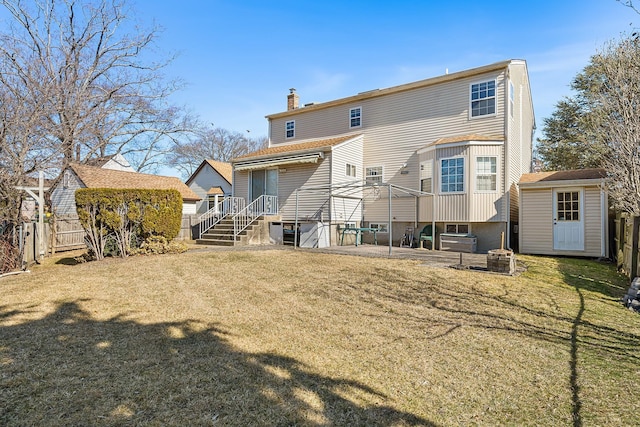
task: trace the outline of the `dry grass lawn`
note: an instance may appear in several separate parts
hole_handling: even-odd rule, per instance
[[[517,277],[426,267],[418,261],[356,257],[287,250],[209,251],[70,265],[50,261],[27,274],[0,278],[0,426],[271,426],[558,425],[638,425],[636,397],[640,395],[640,317],[623,308],[618,299],[629,284],[611,265],[584,260],[519,257],[529,270]]]

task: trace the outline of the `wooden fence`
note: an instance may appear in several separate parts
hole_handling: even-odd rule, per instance
[[[640,217],[636,217],[623,213],[617,213],[615,221],[615,246],[616,250],[615,254],[618,270],[622,272],[631,278],[640,276],[639,264],[640,222]]]

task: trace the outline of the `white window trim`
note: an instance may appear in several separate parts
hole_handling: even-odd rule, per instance
[[[289,120],[285,122],[285,139],[290,139],[295,138],[295,132],[296,134],[295,125],[295,120]],[[289,123],[292,123],[293,125],[292,129],[291,130],[293,131],[293,135],[292,136],[288,136],[288,131],[289,129],[287,128]]]
[[[498,115],[498,83],[496,79],[485,79],[487,80],[482,80],[470,83],[469,86],[469,98],[468,109],[469,107],[468,114],[470,120],[480,119],[490,117],[494,117]],[[494,113],[490,114],[481,115],[475,116],[472,115],[472,104],[474,101],[472,98],[472,89],[473,85],[490,82],[490,81],[494,81],[495,94],[493,95],[495,109]],[[483,99],[489,99],[488,97]]]
[[[351,163],[346,163],[345,166],[345,176],[351,178],[356,178],[357,176],[357,166]],[[353,171],[353,175],[349,174],[348,171],[350,169],[354,170]]]
[[[385,183],[384,182],[384,166],[382,165],[372,165],[370,166],[366,166],[365,169],[365,182],[369,183],[368,182],[368,179],[374,177],[380,176],[380,180],[379,184]],[[372,169],[373,168],[380,168],[381,172],[380,175],[369,175],[368,173],[368,169]]]
[[[499,173],[500,169],[500,165],[499,156],[495,155],[478,155],[474,157],[474,173],[473,178],[474,182],[473,184],[474,192],[480,194],[490,194],[497,193],[500,183],[500,177]],[[478,190],[477,187],[478,177],[479,173],[477,169],[478,164],[477,163],[477,158],[485,158],[488,157],[492,157],[496,159],[496,174],[495,172],[496,180],[496,186],[495,190]]]
[[[377,233],[386,234],[388,234],[389,230],[388,223],[369,223],[369,228],[377,229]]]
[[[468,170],[468,166],[466,160],[464,156],[456,156],[452,157],[443,158],[439,159],[438,182],[438,194],[444,195],[465,194],[467,189]],[[452,160],[456,159],[463,159],[463,191],[448,191],[446,192],[442,191],[442,162],[445,160]]]
[[[349,128],[352,129],[357,128],[361,128],[362,126],[362,107],[360,106],[356,107],[354,107],[349,109]],[[360,112],[358,119],[359,117],[359,122],[360,124],[356,126],[352,126],[351,123],[352,118],[351,115],[352,111],[354,111],[355,110],[359,110]]]

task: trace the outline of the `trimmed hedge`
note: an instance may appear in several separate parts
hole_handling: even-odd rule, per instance
[[[87,234],[87,238],[90,248],[95,252],[96,258],[103,259],[105,243],[110,239],[114,239],[118,247],[119,255],[125,257],[131,252],[130,246],[132,241],[141,242],[153,236],[161,236],[170,241],[177,236],[180,231],[182,215],[182,198],[178,190],[120,189],[102,189],[84,188],[76,190],[75,195],[78,216]]]

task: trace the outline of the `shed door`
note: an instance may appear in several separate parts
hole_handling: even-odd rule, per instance
[[[583,193],[582,189],[556,189],[554,192],[554,224],[553,228],[554,250],[584,250],[584,212]]]

